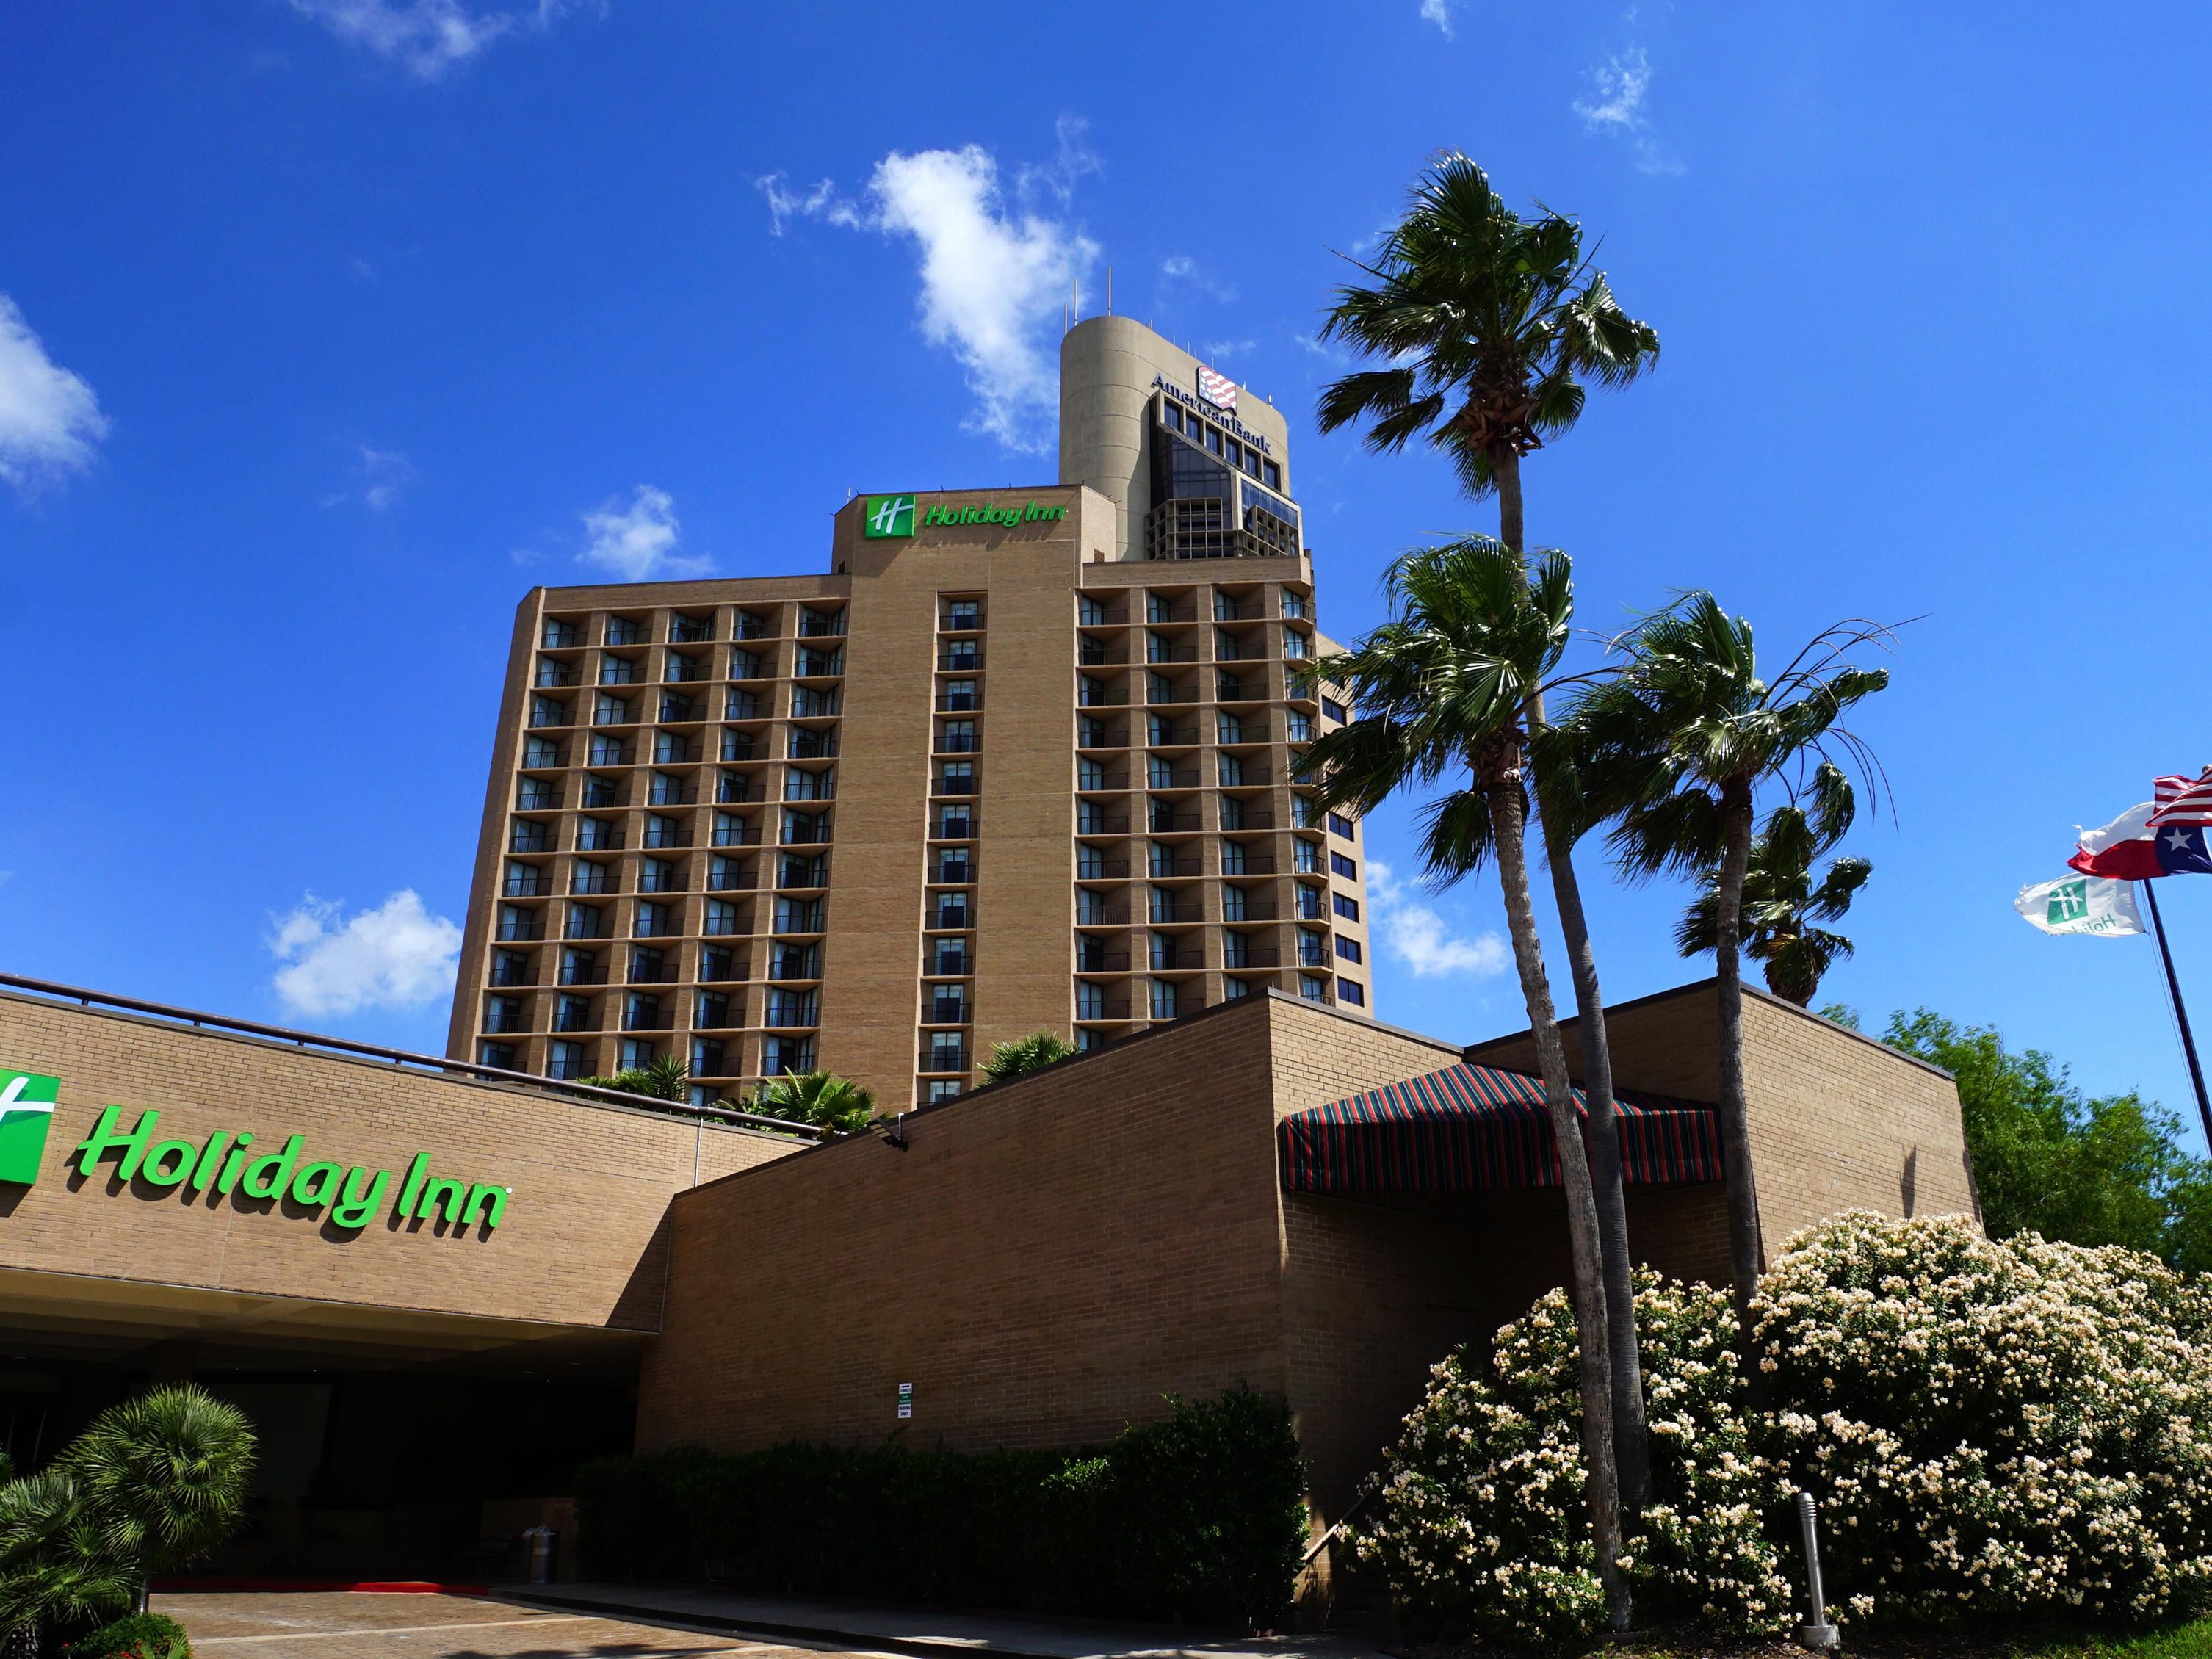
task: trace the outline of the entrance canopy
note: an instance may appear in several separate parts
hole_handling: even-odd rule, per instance
[[[1559,1168],[1540,1079],[1523,1073],[1463,1062],[1292,1115],[1278,1124],[1280,1176],[1285,1190],[1317,1193],[1454,1191],[1559,1185]],[[1685,1185],[1720,1181],[1723,1172],[1716,1110],[1705,1103],[1633,1091],[1618,1091],[1617,1100],[1626,1181],[1640,1185]],[[1586,1121],[1587,1104],[1579,1088],[1574,1098]]]

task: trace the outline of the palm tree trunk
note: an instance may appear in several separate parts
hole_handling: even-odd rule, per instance
[[[1720,806],[1725,847],[1716,894],[1716,962],[1720,1038],[1719,1106],[1723,1143],[1733,1296],[1739,1325],[1740,1362],[1755,1389],[1760,1375],[1752,1349],[1751,1304],[1763,1266],[1763,1249],[1748,1130],[1745,1080],[1740,944],[1741,902],[1754,814],[1748,779],[1735,779],[1723,787]]]
[[[1628,1629],[1631,1607],[1628,1587],[1616,1564],[1620,1533],[1618,1472],[1614,1462],[1609,1347],[1597,1214],[1589,1165],[1537,935],[1526,862],[1524,806],[1518,753],[1509,751],[1496,775],[1483,778],[1510,935],[1546,1090],[1565,1199],[1579,1347],[1582,1434],[1594,1548],[1615,1631]]]
[[[1613,1442],[1622,1504],[1630,1516],[1638,1515],[1650,1500],[1650,1449],[1634,1303],[1633,1266],[1626,1215],[1625,1182],[1605,1017],[1593,950],[1571,858],[1571,841],[1548,811],[1540,816],[1553,888],[1576,994],[1579,1042],[1589,1122],[1589,1146],[1605,1295]],[[1499,494],[1501,542],[1521,553],[1525,529],[1519,455],[1507,446],[1491,458]],[[1547,720],[1540,691],[1529,702],[1531,732],[1542,729]]]

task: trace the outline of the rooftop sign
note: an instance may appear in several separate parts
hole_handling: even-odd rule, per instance
[[[866,496],[863,514],[864,535],[869,538],[912,537],[919,527],[994,524],[1060,523],[1067,508],[1031,500],[1018,504],[991,502],[959,506],[936,504],[921,513],[917,524],[917,496],[911,495]]]
[[[1164,375],[1156,375],[1152,387],[1204,417],[1212,421],[1234,435],[1270,456],[1273,453],[1270,439],[1243,426],[1233,412],[1234,388],[1231,386],[1231,404],[1226,408],[1167,380]],[[1200,368],[1202,393],[1206,375],[1227,386],[1219,376]]]

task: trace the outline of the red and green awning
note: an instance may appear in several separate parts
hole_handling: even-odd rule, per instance
[[[1541,1080],[1530,1074],[1462,1062],[1291,1115],[1278,1125],[1282,1183],[1286,1190],[1322,1193],[1462,1190],[1559,1185],[1559,1171]],[[1716,1111],[1700,1102],[1621,1090],[1617,1101],[1626,1181],[1640,1185],[1684,1185],[1722,1180],[1723,1158]],[[1576,1090],[1577,1108],[1588,1115],[1583,1092]]]

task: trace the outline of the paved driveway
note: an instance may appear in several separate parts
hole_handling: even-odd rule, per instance
[[[152,1606],[185,1625],[199,1659],[690,1659],[690,1656],[738,1655],[746,1659],[820,1659],[827,1649],[799,1648],[635,1624],[591,1615],[535,1611],[504,1602],[450,1595],[362,1593],[156,1593]]]

